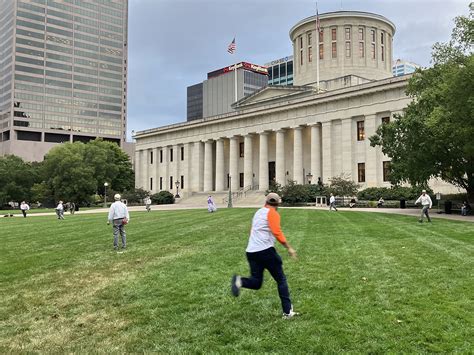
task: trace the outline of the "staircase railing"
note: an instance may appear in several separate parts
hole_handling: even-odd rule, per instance
[[[232,192],[232,200],[235,201],[243,197],[246,197],[247,192],[249,191],[253,191],[258,190],[259,186],[260,185],[248,185],[247,187],[241,188],[236,191]],[[229,199],[227,195],[223,200],[222,200],[224,204],[229,202],[228,201]]]

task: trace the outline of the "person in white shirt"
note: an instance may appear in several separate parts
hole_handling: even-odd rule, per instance
[[[148,197],[145,199],[145,203],[147,212],[150,212],[151,211],[151,207],[152,201],[150,197]]]
[[[118,251],[118,236],[120,232],[122,243],[122,249],[126,249],[126,238],[125,225],[129,223],[130,218],[127,206],[121,202],[121,198],[120,194],[115,194],[114,197],[115,201],[110,207],[109,211],[107,224],[113,223],[114,249]]]
[[[429,222],[431,222],[431,219],[429,215],[429,210],[432,206],[432,201],[429,195],[427,193],[426,195],[426,190],[422,190],[422,195],[416,200],[415,204],[421,203],[422,207],[421,215],[419,221],[421,223],[423,222],[423,218],[425,214]]]
[[[329,210],[331,211],[333,207],[335,211],[338,211],[336,207],[336,201],[334,196],[331,192],[330,197],[330,201],[329,199],[330,205]]]
[[[21,210],[24,217],[25,218],[26,218],[27,212],[30,208],[28,204],[24,201],[22,201],[20,207]]]
[[[64,219],[64,210],[63,201],[59,201],[58,206],[57,204],[56,210],[57,218],[60,219]]]

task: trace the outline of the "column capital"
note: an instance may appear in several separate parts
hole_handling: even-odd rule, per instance
[[[301,130],[304,128],[301,126],[294,126],[296,127],[291,127],[291,129],[296,130]]]
[[[286,129],[287,128],[277,128],[272,130],[274,131],[272,132],[279,133],[285,133]]]
[[[267,131],[261,131],[256,133],[259,135],[267,135],[270,133]]]

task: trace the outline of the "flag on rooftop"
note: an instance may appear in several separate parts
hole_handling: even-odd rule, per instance
[[[231,54],[233,54],[236,49],[236,47],[235,36],[234,38],[230,44],[229,45],[227,51]]]

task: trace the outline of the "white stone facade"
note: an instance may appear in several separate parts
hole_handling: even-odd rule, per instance
[[[175,182],[179,181],[184,193],[210,191],[222,191],[228,189],[228,174],[231,178],[232,190],[253,187],[266,191],[272,178],[283,185],[292,180],[301,183],[307,183],[307,177],[310,172],[315,183],[319,176],[325,183],[332,177],[344,174],[359,182],[358,166],[365,163],[364,179],[360,183],[362,187],[391,185],[383,178],[383,162],[390,160],[383,155],[380,149],[371,147],[368,139],[382,122],[382,118],[401,112],[410,100],[404,93],[407,77],[393,78],[319,94],[314,89],[302,88],[269,87],[239,102],[235,113],[138,132],[136,136],[136,177],[137,187],[142,187],[155,193],[161,190],[175,191]],[[363,139],[358,140],[357,122],[363,122]]]

